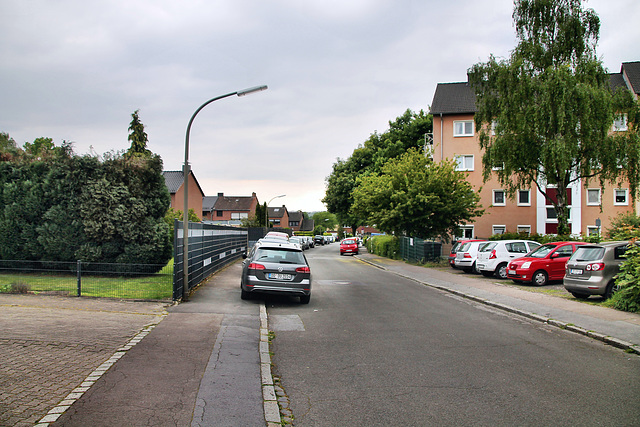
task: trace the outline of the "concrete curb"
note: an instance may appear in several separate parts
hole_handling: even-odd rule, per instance
[[[578,326],[535,314],[513,307],[500,303],[495,302],[470,294],[439,285],[431,284],[389,269],[373,262],[356,256],[358,260],[377,268],[381,269],[409,280],[468,299],[480,303],[514,314],[518,315],[565,330],[585,336],[594,339],[623,350],[626,352],[640,355],[640,348],[626,341],[585,329]]]
[[[261,380],[265,421],[268,427],[281,426],[281,419],[280,412],[275,391],[273,377],[271,371],[271,359],[269,349],[269,338],[268,321],[266,307],[263,303],[260,307],[260,362]]]
[[[112,356],[99,366],[86,377],[80,385],[73,390],[41,419],[35,425],[35,427],[47,427],[51,423],[57,421],[72,404],[83,396],[90,388],[97,381],[120,359],[131,349],[150,333],[167,315],[166,311],[158,321],[147,325],[123,346],[116,351]]]

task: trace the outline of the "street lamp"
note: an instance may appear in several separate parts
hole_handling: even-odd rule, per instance
[[[196,116],[204,107],[217,100],[235,95],[239,96],[244,96],[256,92],[266,90],[268,86],[264,85],[249,88],[219,96],[211,99],[202,104],[193,114],[190,119],[187,127],[185,141],[185,157],[183,169],[184,180],[183,184],[184,196],[183,229],[183,292],[182,301],[188,301],[188,287],[189,283],[188,276],[188,192],[188,178],[190,171],[189,160],[189,141],[191,126]]]
[[[271,199],[267,203],[265,214],[265,227],[268,228],[268,207],[271,202],[272,201],[277,198],[285,197],[287,195],[285,194],[277,196],[276,196]]]

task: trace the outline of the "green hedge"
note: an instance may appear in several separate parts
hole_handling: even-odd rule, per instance
[[[378,236],[374,236],[366,240],[366,246],[369,252],[378,255],[389,258],[395,259],[399,259],[399,239],[394,236],[390,235],[382,235]]]

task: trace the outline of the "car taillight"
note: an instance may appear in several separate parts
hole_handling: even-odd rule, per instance
[[[248,269],[253,270],[265,270],[265,266],[261,264],[255,263],[250,263],[248,267]]]
[[[466,258],[471,258],[471,255],[468,253],[464,253],[463,257]]]
[[[305,267],[307,266],[303,267],[297,267],[295,271],[299,273],[310,273],[310,271],[309,267]]]
[[[493,249],[489,258],[490,259],[495,259],[497,258],[495,248],[494,251]]]
[[[605,265],[604,263],[591,263],[593,264],[588,264],[585,269],[588,271],[599,271],[604,269]]]

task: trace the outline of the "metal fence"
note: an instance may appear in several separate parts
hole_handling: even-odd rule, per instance
[[[247,230],[243,228],[189,222],[189,235],[188,278],[187,291],[191,290],[216,271],[240,257],[247,249]],[[174,258],[173,299],[178,300],[182,298],[184,282],[183,227],[183,221],[174,220]]]
[[[442,251],[442,243],[438,242],[428,241],[419,238],[401,237],[400,240],[400,253],[403,260],[408,261],[415,262],[436,261],[440,259]]]
[[[73,262],[7,260],[0,260],[0,292],[9,293],[34,293],[54,295],[121,298],[126,299],[161,300],[168,300],[172,299],[173,279],[173,265],[123,264],[92,263],[79,261]]]

